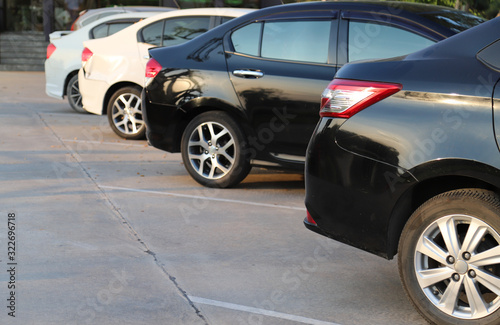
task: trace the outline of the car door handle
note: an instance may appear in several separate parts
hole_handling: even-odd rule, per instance
[[[250,70],[246,69],[244,70],[234,70],[233,73],[234,76],[242,78],[256,78],[254,79],[260,78],[264,76],[264,73],[260,71],[254,70]]]

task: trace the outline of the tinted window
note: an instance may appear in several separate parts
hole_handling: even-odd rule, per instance
[[[99,25],[92,29],[91,36],[91,38],[100,38],[108,36],[113,34],[133,24],[132,20],[127,22],[123,22],[107,24],[103,24]]]
[[[101,24],[93,28],[90,33],[90,38],[99,38],[111,35],[131,25],[140,20],[140,18],[131,18],[124,20],[118,20]]]
[[[164,21],[158,21],[147,26],[142,29],[142,38],[143,42],[150,44],[159,46],[161,45],[162,37],[163,25]]]
[[[245,26],[233,32],[231,36],[232,43],[235,51],[244,54],[259,56],[259,49],[261,30],[262,23],[254,23]]]
[[[108,30],[108,35],[111,35],[133,24],[134,23],[112,23],[114,24],[110,24]]]
[[[290,22],[266,22],[264,26],[261,54],[262,57],[288,60],[312,62],[317,63],[327,63],[330,34],[331,21],[292,21]]]
[[[107,36],[108,30],[108,25],[106,24],[102,24],[92,29],[91,38],[101,38]]]
[[[434,41],[408,31],[394,27],[375,23],[358,22],[350,21],[349,26],[348,61],[385,58],[394,57],[408,54],[417,51],[433,44]]]
[[[170,46],[182,43],[192,39],[208,31],[210,24],[210,19],[209,15],[204,17],[185,17],[170,19],[166,20],[163,36],[163,46]]]

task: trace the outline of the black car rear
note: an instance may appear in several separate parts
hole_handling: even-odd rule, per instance
[[[499,120],[500,38],[500,17],[490,21],[406,57],[369,62],[352,63],[343,67],[323,94],[321,117],[308,147],[305,172],[307,217],[304,222],[306,227],[321,234],[390,259],[398,253],[401,279],[410,299],[426,319],[435,324],[498,324],[500,316],[500,186]]]

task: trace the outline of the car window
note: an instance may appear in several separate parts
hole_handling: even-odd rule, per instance
[[[161,45],[164,20],[163,20],[151,24],[143,28],[141,32],[142,36],[142,41],[146,43],[154,45],[159,46]]]
[[[348,51],[348,62],[359,60],[386,58],[404,55],[420,50],[435,43],[435,42],[412,32],[395,27],[386,25],[368,22],[349,21]]]
[[[256,23],[248,25],[233,32],[231,38],[235,51],[239,53],[275,59],[320,63],[327,63],[330,36],[331,20],[305,21],[273,21],[262,23]],[[260,32],[263,25],[263,33]]]
[[[184,17],[169,19],[166,20],[163,33],[163,42],[162,46],[170,46],[180,44],[192,39],[204,33],[209,30],[211,17],[207,16],[202,17]]]
[[[92,29],[91,34],[91,38],[95,39],[105,37],[113,34],[133,24],[135,22],[131,21],[130,21],[125,22],[107,23],[99,25]]]
[[[245,26],[233,32],[231,36],[231,40],[234,48],[236,52],[255,56],[259,56],[260,41],[260,37],[261,33],[262,23],[254,23]]]
[[[264,23],[261,53],[262,57],[277,59],[322,63],[327,63],[330,34],[331,21],[300,21],[278,22],[272,22]]]
[[[101,24],[92,29],[91,34],[91,38],[101,38],[107,36],[108,30],[108,24]]]
[[[108,36],[113,34],[133,24],[133,23],[128,22],[126,23],[114,23],[109,25],[108,32]]]

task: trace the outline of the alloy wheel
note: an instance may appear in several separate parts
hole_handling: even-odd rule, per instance
[[[438,219],[431,223],[420,237],[415,250],[415,272],[418,283],[425,296],[440,310],[449,316],[466,320],[472,320],[485,317],[495,312],[500,306],[500,237],[499,233],[486,223],[472,216],[460,214],[453,214]]]
[[[223,177],[229,173],[233,167],[235,159],[235,141],[228,129],[221,124],[214,122],[205,122],[194,129],[189,138],[188,147],[188,156],[191,165],[198,174],[208,179],[218,179]]]
[[[139,133],[145,125],[142,114],[140,97],[131,93],[125,93],[117,97],[113,104],[112,111],[112,120],[114,125],[119,131],[125,135],[134,135]]]

